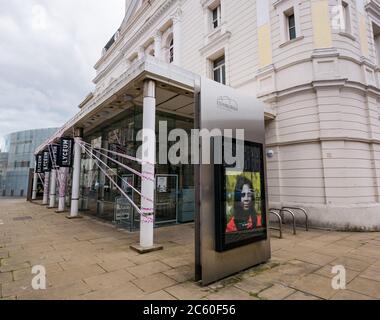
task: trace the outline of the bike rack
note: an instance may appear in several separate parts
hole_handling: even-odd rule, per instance
[[[283,239],[282,224],[282,219],[280,215],[280,214],[275,211],[272,211],[271,209],[270,214],[276,215],[275,216],[278,218],[279,222],[279,229],[274,228],[270,228],[270,229],[279,231],[280,233],[280,239]]]
[[[272,211],[278,211],[282,218],[283,224],[285,224],[284,217],[284,213],[290,213],[292,217],[293,221],[293,234],[295,235],[297,234],[296,229],[296,222],[295,215],[291,210],[282,208],[283,209],[269,209]]]
[[[307,212],[306,209],[299,207],[284,207],[281,209],[287,209],[301,211],[303,212],[306,218],[306,231],[309,231],[309,217]]]

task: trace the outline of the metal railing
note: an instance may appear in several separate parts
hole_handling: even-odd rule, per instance
[[[275,211],[270,210],[270,214],[276,215],[275,216],[278,218],[279,222],[279,227],[278,229],[271,227],[270,228],[270,229],[279,231],[280,233],[280,239],[283,239],[282,224],[283,224],[282,219],[280,215],[280,214]]]
[[[291,210],[295,210],[303,212],[306,218],[306,222],[305,223],[306,227],[306,231],[309,231],[309,217],[307,212],[306,209],[299,207],[289,207],[287,206],[282,208],[284,211],[284,209]]]
[[[283,209],[279,209],[273,208],[269,210],[278,212],[282,219],[283,224],[285,224],[285,222],[284,213],[288,213],[292,216],[293,224],[293,234],[295,235],[297,234],[296,227],[296,222],[295,215],[292,210],[281,208]]]

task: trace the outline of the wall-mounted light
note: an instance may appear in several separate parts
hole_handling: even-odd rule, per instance
[[[270,149],[271,150],[267,150],[267,157],[269,158],[273,158],[274,156],[274,151]]]

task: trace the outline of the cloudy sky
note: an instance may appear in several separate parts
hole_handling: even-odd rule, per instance
[[[0,137],[10,132],[39,128],[60,126],[78,111],[78,105],[93,88],[92,80],[95,75],[93,66],[100,57],[102,49],[120,25],[123,18],[125,0],[0,0]]]

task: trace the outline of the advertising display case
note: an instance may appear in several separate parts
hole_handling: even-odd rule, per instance
[[[215,165],[215,201],[216,217],[215,221],[216,239],[216,251],[222,252],[267,239],[265,188],[263,157],[263,145],[246,141],[244,143],[244,168],[237,169],[233,166],[223,164],[219,165]]]

